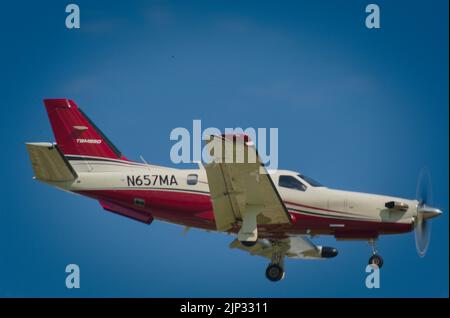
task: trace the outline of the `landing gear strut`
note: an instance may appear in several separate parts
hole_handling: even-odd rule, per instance
[[[281,253],[279,246],[275,243],[271,243],[273,244],[273,253],[271,258],[271,262],[268,266],[266,270],[266,276],[270,281],[274,282],[282,280],[285,276],[284,267],[284,255],[285,254]]]
[[[370,246],[371,244],[372,250],[372,255],[369,259],[368,265],[375,265],[379,268],[381,268],[383,265],[383,258],[379,255],[377,249],[376,251],[375,240],[373,239],[369,241]]]

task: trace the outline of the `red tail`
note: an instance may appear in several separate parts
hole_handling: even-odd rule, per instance
[[[44,102],[55,137],[57,143],[62,152],[67,156],[72,155],[78,155],[127,160],[120,152],[83,112],[72,100],[66,99],[45,99]]]

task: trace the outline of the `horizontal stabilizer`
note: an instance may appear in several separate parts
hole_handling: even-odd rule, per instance
[[[26,145],[35,175],[38,180],[52,182],[61,182],[75,180],[78,176],[68,161],[60,151],[57,145],[45,142],[39,143],[26,143]]]

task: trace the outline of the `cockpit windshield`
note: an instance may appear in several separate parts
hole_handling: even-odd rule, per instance
[[[323,185],[322,184],[307,176],[300,174],[297,175],[301,178],[301,179],[305,181],[310,185],[314,187],[323,187]]]

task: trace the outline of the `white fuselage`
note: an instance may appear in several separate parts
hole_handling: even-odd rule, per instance
[[[399,233],[411,230],[417,211],[418,201],[388,196],[338,190],[320,186],[313,186],[299,176],[297,172],[282,170],[269,172],[272,180],[293,219],[299,221],[292,234],[302,233],[317,234],[334,234],[338,237],[345,238],[354,238],[350,233],[356,231],[356,238],[388,233]],[[94,193],[93,198],[97,192],[113,191],[117,192],[123,190],[145,196],[146,191],[165,193],[169,191],[173,194],[173,201],[179,200],[195,212],[197,199],[202,203],[198,205],[198,212],[204,211],[209,198],[209,188],[205,169],[177,169],[117,160],[97,161],[85,159],[69,161],[78,174],[78,179],[72,182],[53,184],[63,189],[84,194]],[[162,201],[153,206],[149,201],[149,209],[156,217],[171,222],[170,210],[174,210],[174,206],[168,205],[166,210]],[[280,178],[288,176],[293,177],[304,185],[304,189],[289,188],[281,185]],[[407,209],[401,210],[389,209],[384,206],[390,201],[398,201],[407,205]],[[211,222],[211,216],[206,213],[192,213],[190,217],[198,217],[202,215]],[[173,223],[183,224],[184,220],[179,220],[181,215],[177,214]],[[192,176],[196,176],[196,182],[187,182]],[[404,224],[399,230],[391,224]],[[291,229],[282,229],[285,233],[290,234]],[[365,226],[357,230],[359,222]],[[383,231],[383,223],[388,227]],[[296,228],[302,229],[299,233]]]

